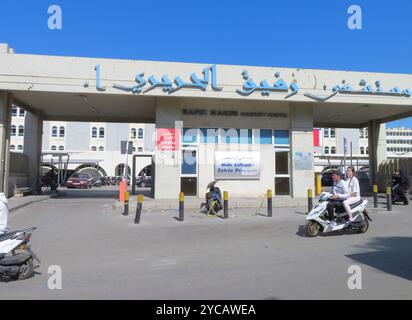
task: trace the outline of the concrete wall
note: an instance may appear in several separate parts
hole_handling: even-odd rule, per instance
[[[10,166],[8,186],[8,198],[14,195],[16,189],[20,188],[29,187],[30,183],[28,168],[29,168],[29,158],[25,155],[20,153],[10,152]]]

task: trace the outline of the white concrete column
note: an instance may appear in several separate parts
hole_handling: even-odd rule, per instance
[[[160,151],[158,145],[155,146],[155,173],[155,182],[154,195],[156,199],[177,199],[180,191],[181,152],[180,137],[179,134],[178,149],[175,151]],[[158,132],[162,129],[175,129],[179,131],[183,125],[181,120],[182,116],[179,100],[175,99],[162,98],[158,98],[157,102],[156,117],[156,136],[158,141]]]
[[[41,113],[36,113],[26,112],[25,122],[24,143],[24,154],[28,157],[29,173],[29,185],[37,190],[41,190],[40,171],[40,166],[42,146],[43,124],[43,117]]]
[[[10,145],[10,137],[11,119],[12,97],[10,93],[4,92],[0,92],[0,192],[4,192],[9,197],[8,179],[9,173],[10,153],[9,147]]]
[[[290,108],[291,134],[291,166],[292,170],[291,174],[292,184],[292,197],[296,199],[307,199],[307,190],[310,189],[314,190],[314,154],[313,131],[313,107],[311,104],[299,103],[292,103]]]
[[[368,125],[369,152],[369,159],[371,179],[372,185],[377,184],[382,192],[386,189],[386,183],[383,173],[381,176],[379,166],[385,161],[387,160],[387,150],[386,129],[386,125],[380,123],[376,121],[371,121]]]

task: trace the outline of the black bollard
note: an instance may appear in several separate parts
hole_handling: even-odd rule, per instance
[[[184,221],[184,193],[180,193],[179,198],[179,221],[182,222]]]
[[[374,208],[378,208],[378,187],[379,186],[375,185],[373,187],[374,204]]]
[[[129,193],[127,192],[125,192],[124,210],[124,211],[123,215],[126,216],[129,214]]]
[[[228,192],[225,191],[224,194],[224,219],[228,219],[229,218],[228,211]]]
[[[267,199],[268,213],[268,217],[272,217],[273,215],[273,200],[272,202],[273,197],[272,190],[268,190],[267,193]]]
[[[141,195],[138,195],[137,203],[136,214],[134,221],[135,224],[140,224],[141,215],[142,209],[143,195],[139,194]]]
[[[312,212],[313,206],[313,191],[312,189],[308,189],[308,214],[311,210]]]
[[[388,187],[386,191],[387,197],[387,211],[392,211],[392,191],[390,187]]]

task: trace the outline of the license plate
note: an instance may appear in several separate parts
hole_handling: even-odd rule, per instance
[[[80,183],[72,183],[75,185],[80,185]]]

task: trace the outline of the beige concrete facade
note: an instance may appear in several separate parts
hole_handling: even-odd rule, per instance
[[[290,196],[294,199],[304,199],[308,188],[313,188],[313,167],[296,168],[300,154],[313,155],[313,127],[329,127],[362,128],[369,125],[370,141],[374,146],[370,151],[376,169],[382,160],[378,128],[383,122],[402,118],[412,115],[412,99],[405,90],[412,88],[412,76],[403,74],[387,74],[281,68],[183,63],[139,61],[16,54],[10,48],[3,45],[0,49],[0,78],[1,106],[5,113],[10,106],[7,99],[12,98],[29,112],[42,114],[44,120],[55,121],[123,122],[130,123],[155,123],[157,129],[170,128],[228,128],[257,130],[262,129],[289,130]],[[235,181],[221,181],[221,188],[230,192],[235,196],[261,197],[268,189],[275,189],[276,146],[252,143],[232,145],[219,143],[212,145],[199,143],[196,147],[198,158],[197,195],[202,198],[207,183],[214,179],[214,163],[211,159],[216,151],[245,151],[260,151],[260,179],[243,182]],[[155,151],[155,198],[175,199],[181,188],[181,148],[174,151]],[[251,77],[258,86],[265,80],[271,84],[283,78],[288,90],[258,90],[248,95],[242,95],[237,91],[250,85]],[[211,116],[210,110],[246,112],[278,113],[285,115],[278,117],[252,116],[247,117]],[[151,76],[166,83],[165,74],[174,89],[180,81],[193,85],[184,85],[171,93],[163,90],[164,85],[145,92],[150,85],[139,83],[139,78],[149,82]],[[334,93],[333,88],[337,86],[351,85],[352,92]],[[205,110],[207,115],[185,115],[183,109]],[[360,80],[374,88],[370,92],[361,92]],[[208,85],[202,90],[192,84],[200,84],[202,79]],[[399,94],[388,94],[389,89],[400,88]],[[375,84],[378,80],[381,91],[376,92]],[[300,88],[293,95],[292,84]],[[5,162],[8,156],[6,150],[1,156]],[[6,130],[0,130],[0,138],[6,135]],[[7,128],[8,120],[3,116],[3,124]],[[202,71],[209,75],[209,79],[203,78]],[[1,150],[7,142],[3,137]],[[198,78],[193,82],[193,73]]]

